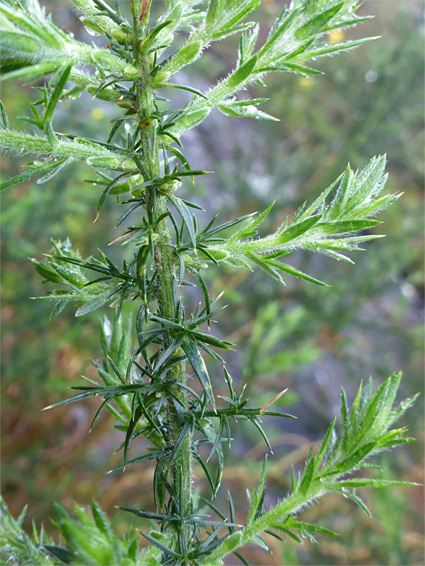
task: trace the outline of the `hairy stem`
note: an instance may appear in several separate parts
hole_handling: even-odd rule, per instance
[[[156,292],[159,314],[163,319],[175,320],[175,307],[177,287],[170,233],[166,218],[157,221],[167,210],[167,201],[165,196],[160,194],[156,186],[146,189],[146,207],[148,215],[156,229],[154,244],[154,259],[157,272],[157,288]],[[159,148],[157,136],[157,122],[150,117],[154,109],[154,94],[149,77],[150,64],[149,57],[143,53],[138,56],[142,73],[136,84],[136,92],[140,125],[141,147],[141,160],[151,179],[161,176],[159,161]],[[188,431],[174,460],[170,466],[171,484],[175,497],[173,512],[184,518],[191,510],[191,435]],[[171,381],[174,397],[179,399],[180,404],[187,409],[188,402],[186,391],[177,384],[186,382],[186,373],[185,362],[182,361],[171,367],[167,373],[167,379]],[[183,427],[171,397],[168,404],[168,445],[171,451],[177,442]],[[184,554],[188,534],[184,528],[179,537],[175,537],[178,552]],[[170,339],[165,337],[163,345],[164,350],[170,346]],[[181,353],[177,350],[173,353],[173,357],[181,357]],[[180,525],[173,524],[175,529],[180,529]],[[138,48],[136,44],[134,49],[138,54]]]

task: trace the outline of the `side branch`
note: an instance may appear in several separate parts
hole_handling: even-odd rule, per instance
[[[98,144],[76,138],[71,141],[58,140],[54,145],[46,138],[12,130],[0,129],[0,147],[7,150],[15,151],[21,154],[32,154],[40,156],[49,156],[69,158],[73,160],[90,160],[90,165],[97,167],[122,167],[130,169],[134,169],[136,165],[132,160],[128,160],[126,153],[115,153]]]

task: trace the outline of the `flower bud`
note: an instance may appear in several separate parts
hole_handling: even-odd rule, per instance
[[[157,83],[159,84],[163,82],[166,82],[170,76],[170,73],[169,73],[165,71],[160,71],[156,73],[154,77],[155,79],[155,83]]]
[[[121,167],[122,169],[130,171],[136,168],[137,166],[134,160],[132,159],[127,159],[121,163]]]
[[[117,67],[117,61],[121,61],[117,57],[108,51],[99,49],[93,52],[92,57],[95,63],[99,64],[103,67],[114,69]]]
[[[124,42],[127,37],[127,34],[121,29],[112,29],[110,32],[110,34],[117,42],[122,43]]]
[[[217,261],[222,261],[226,259],[231,255],[228,251],[224,250],[208,248],[206,250],[209,254],[211,256]]]
[[[98,157],[94,156],[90,157],[86,160],[87,165],[98,168],[102,168],[113,169],[118,167],[120,163],[119,157],[109,156],[102,156]]]
[[[131,65],[129,65],[125,67],[123,72],[126,77],[127,78],[132,80],[136,79],[139,75],[139,71],[133,66]]]
[[[91,31],[87,32],[91,35],[94,35],[90,32],[94,32],[94,33],[99,35],[103,35],[104,32],[102,28],[101,28],[95,23],[89,19],[87,18],[80,18],[81,21],[85,27],[89,30]]]

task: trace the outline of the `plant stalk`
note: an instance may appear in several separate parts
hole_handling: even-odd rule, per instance
[[[175,303],[178,298],[177,283],[170,233],[166,217],[157,221],[167,210],[167,197],[160,193],[158,187],[153,186],[146,189],[146,210],[155,230],[153,235],[154,245],[154,266],[157,272],[157,284],[156,293],[159,315],[165,319],[174,321],[176,313]],[[159,150],[157,135],[157,122],[151,116],[155,109],[154,100],[154,93],[150,83],[150,62],[147,54],[141,53],[139,57],[141,75],[135,84],[141,142],[140,159],[151,180],[160,177]],[[191,433],[189,429],[169,469],[172,489],[174,496],[172,511],[184,519],[191,511]],[[182,361],[170,367],[166,376],[173,394],[179,401],[180,406],[188,412],[188,403],[187,392],[177,384],[186,382],[186,363]],[[171,397],[168,403],[167,443],[171,453],[185,424],[181,420]],[[176,539],[176,551],[183,555],[186,553],[189,531],[183,523],[172,523],[172,528],[178,531]],[[163,351],[170,346],[170,338],[166,337],[162,346]],[[182,351],[177,349],[173,352],[172,357],[181,357]]]

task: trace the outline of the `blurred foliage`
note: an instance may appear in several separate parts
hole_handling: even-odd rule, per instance
[[[357,253],[355,268],[300,254],[298,267],[333,285],[335,293],[293,282],[284,292],[260,274],[235,273],[210,276],[218,291],[225,285],[229,316],[220,315],[226,338],[240,343],[239,354],[230,369],[233,376],[262,376],[250,394],[262,402],[266,391],[291,388],[276,404],[290,405],[299,420],[270,430],[274,448],[283,456],[270,459],[269,496],[287,489],[287,470],[305,460],[310,441],[323,434],[326,423],[338,410],[339,383],[351,393],[358,387],[358,375],[380,377],[400,368],[405,375],[403,396],[421,390],[423,377],[423,150],[424,144],[423,99],[424,39],[419,2],[399,3],[368,0],[362,11],[378,15],[367,24],[369,35],[383,34],[383,39],[342,57],[317,65],[327,73],[319,78],[302,78],[270,79],[267,91],[259,88],[259,95],[273,98],[265,111],[284,117],[280,123],[231,121],[224,130],[218,113],[193,133],[193,152],[201,152],[206,165],[216,171],[213,208],[227,208],[228,218],[257,209],[262,211],[278,194],[283,205],[274,207],[269,224],[276,222],[329,183],[349,160],[354,168],[364,166],[373,153],[387,153],[389,165],[389,192],[405,191],[405,195],[384,216],[387,239],[369,245],[368,256]],[[152,471],[145,469],[104,476],[118,461],[108,455],[119,437],[111,438],[109,417],[103,415],[87,439],[87,433],[97,402],[40,414],[43,405],[59,400],[82,373],[92,375],[88,361],[97,348],[97,319],[91,315],[79,325],[71,324],[72,309],[50,323],[48,305],[28,298],[40,294],[40,279],[26,257],[50,248],[48,235],[56,239],[70,238],[83,255],[94,253],[99,243],[112,240],[114,220],[107,206],[94,231],[93,223],[98,195],[84,180],[88,171],[82,166],[70,182],[65,171],[46,187],[28,183],[2,195],[2,359],[3,493],[14,516],[29,502],[27,521],[51,516],[54,499],[69,506],[72,498],[85,505],[95,496],[105,510],[110,510],[119,498],[122,505],[136,500],[148,507],[152,494],[139,490]],[[318,515],[343,534],[340,540],[313,545],[307,542],[301,548],[271,540],[273,564],[417,564],[423,559],[421,489],[397,490],[375,490],[368,504],[378,522],[372,522],[350,503],[331,498],[305,513],[305,521],[312,521]],[[261,461],[264,450],[256,445],[261,441],[249,431],[234,446],[234,463],[225,471],[224,480],[242,495],[236,514],[244,515],[244,488],[252,486],[259,472],[243,464],[248,450]],[[423,415],[420,402],[408,414],[410,433],[419,441],[400,451],[392,461],[406,480],[422,482]],[[26,94],[6,83],[1,97],[17,126],[18,116],[26,113]],[[204,72],[212,79],[227,72],[231,64],[224,44],[213,48]],[[86,109],[83,98],[80,105],[62,111],[63,126],[80,134],[86,133]],[[108,104],[100,104],[90,113],[105,133],[108,126]],[[78,37],[77,20],[57,4],[56,17],[64,20]],[[20,164],[14,159],[4,159],[3,174],[16,175]],[[279,6],[267,1],[263,16],[272,20]],[[256,549],[249,552],[252,563],[264,563],[264,555]],[[128,528],[123,515],[114,517],[122,534]],[[259,344],[267,353],[267,360],[258,360]],[[195,87],[198,77],[190,77]]]

